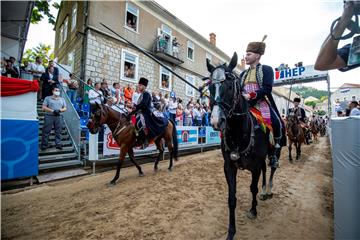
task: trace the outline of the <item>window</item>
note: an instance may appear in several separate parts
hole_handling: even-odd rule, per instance
[[[71,72],[74,72],[74,67],[75,63],[74,59],[75,61],[75,52],[74,50],[72,51],[68,54],[68,65],[71,66]]]
[[[139,9],[133,5],[129,3],[126,3],[126,7],[125,22],[125,26],[129,29],[134,30],[132,31],[138,32],[138,23],[139,13]]]
[[[160,75],[159,84],[159,88],[167,91],[171,91],[171,79],[172,75],[171,72],[161,66],[160,67]]]
[[[187,42],[187,58],[192,61],[194,61],[194,46],[193,41],[192,43],[189,39]]]
[[[194,89],[190,85],[186,84],[186,92],[185,92],[187,96],[189,96],[194,97],[195,93]],[[190,83],[193,85],[195,85],[195,80],[194,76],[190,75],[186,75],[185,79]]]
[[[77,17],[77,4],[76,2],[72,9],[72,14],[71,27],[71,31],[73,31],[75,29]]]
[[[209,59],[210,63],[212,59],[212,55],[207,52],[206,53],[206,59]]]
[[[63,42],[65,42],[67,38],[68,24],[68,17],[66,17],[64,21],[63,27],[64,25],[63,34]]]
[[[59,48],[62,44],[63,42],[63,25],[60,26],[59,35],[59,39],[58,37],[59,41]]]
[[[137,81],[138,69],[138,55],[135,54],[123,49],[122,51],[121,66],[121,71],[120,76],[121,74],[121,79],[128,81],[135,82]]]

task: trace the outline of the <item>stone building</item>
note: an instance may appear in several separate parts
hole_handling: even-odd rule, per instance
[[[86,81],[89,77],[97,83],[105,79],[108,83],[119,82],[122,88],[129,83],[136,84],[141,76],[151,80],[148,87],[149,91],[160,91],[164,94],[173,91],[186,102],[191,97],[198,97],[198,93],[193,89],[150,58],[123,41],[105,28],[100,23],[105,24],[121,36],[135,44],[154,56],[188,81],[198,87],[202,82],[201,78],[208,75],[206,67],[206,61],[208,57],[213,65],[229,62],[230,58],[216,46],[216,35],[211,32],[209,40],[204,38],[175,16],[153,1],[62,1],[55,25],[56,36],[55,43],[55,55],[60,63],[71,66],[73,72]],[[240,73],[240,64],[236,70]]]

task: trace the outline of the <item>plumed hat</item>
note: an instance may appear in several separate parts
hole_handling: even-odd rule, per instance
[[[146,88],[148,84],[148,79],[147,79],[143,77],[141,77],[138,83],[144,85]]]
[[[267,35],[266,35],[262,38],[264,39],[260,42],[250,42],[247,47],[246,52],[251,52],[256,53],[262,55],[264,54],[266,45],[265,46],[264,40],[266,39]]]
[[[294,97],[294,102],[301,102],[301,99],[296,97],[295,99]]]

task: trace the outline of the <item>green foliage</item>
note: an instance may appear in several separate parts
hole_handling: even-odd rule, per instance
[[[55,25],[55,18],[50,12],[50,5],[51,1],[40,0],[36,0],[34,3],[34,7],[32,12],[31,21],[32,24],[38,24],[46,15],[48,18],[48,22],[53,25]],[[56,2],[55,1],[52,5],[53,8],[59,9],[60,7],[60,5]]]
[[[38,46],[31,49],[28,49],[26,50],[22,59],[22,63],[26,62],[35,62],[36,57],[39,56],[41,57],[43,61],[43,65],[47,65],[48,63],[48,59],[54,60],[54,53],[53,53],[50,45],[42,44],[44,43],[39,43],[39,45]]]
[[[328,92],[323,90],[319,90],[311,87],[293,87],[292,90],[293,91],[302,96],[305,98],[309,97],[310,96],[317,97],[315,98],[321,99],[322,97],[326,97],[327,99],[328,93]]]
[[[323,101],[328,100],[328,96],[321,96],[320,99],[321,102],[325,102]]]
[[[319,111],[315,111],[314,114],[316,114],[320,116],[322,116],[326,115],[326,112],[323,110],[317,110]]]
[[[314,109],[317,103],[317,101],[309,101],[305,103],[305,105],[310,106]]]

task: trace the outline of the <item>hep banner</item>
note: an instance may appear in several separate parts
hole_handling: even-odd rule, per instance
[[[290,80],[293,81],[301,83],[304,80],[311,78],[325,77],[329,76],[327,71],[319,71],[315,70],[313,65],[308,65],[310,66],[305,66],[293,68],[284,69],[276,71],[275,70],[274,80],[274,84],[279,83],[290,81]]]

